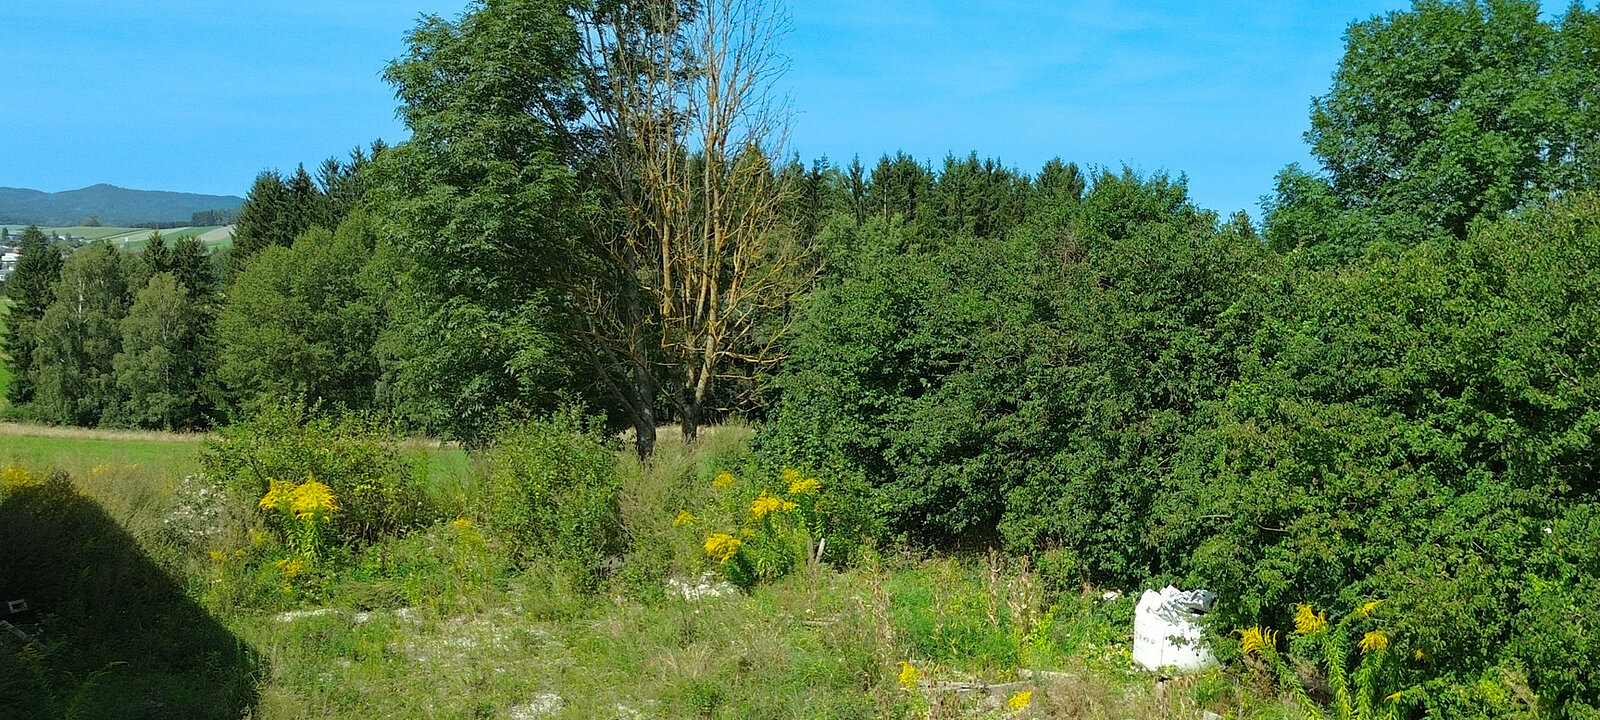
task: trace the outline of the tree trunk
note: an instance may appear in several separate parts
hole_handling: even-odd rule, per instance
[[[682,409],[681,428],[685,444],[690,445],[696,443],[701,417],[701,408],[692,391],[686,391]]]
[[[641,461],[646,461],[650,459],[653,453],[656,442],[656,425],[653,410],[647,406],[635,414],[634,421],[634,427],[636,434],[636,450]]]

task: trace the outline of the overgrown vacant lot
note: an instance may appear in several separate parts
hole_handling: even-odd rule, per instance
[[[513,524],[471,500],[496,493],[495,466],[507,459],[434,451],[423,494],[431,517],[370,541],[336,543],[330,523],[314,556],[295,549],[294,533],[281,536],[256,498],[195,480],[247,440],[262,463],[294,444],[257,435],[207,439],[139,434],[95,438],[26,436],[13,426],[4,437],[0,527],[7,547],[31,548],[4,560],[3,595],[30,598],[40,615],[37,640],[24,649],[8,644],[0,684],[0,716],[8,717],[825,718],[934,717],[1197,717],[1203,708],[1238,717],[1283,717],[1287,707],[1245,690],[1238,675],[1219,670],[1162,685],[1130,663],[1131,595],[1111,599],[999,554],[921,555],[889,548],[855,547],[844,566],[802,562],[785,575],[739,590],[701,547],[703,535],[728,518],[715,506],[743,491],[748,431],[721,427],[693,453],[671,444],[650,466],[605,450],[616,477],[617,555],[606,556],[593,576],[575,570],[569,555],[521,549]],[[545,474],[572,471],[575,446],[547,433],[526,439],[521,458],[543,457]],[[354,489],[336,513],[359,512]],[[401,450],[419,467],[428,463],[423,452]]]

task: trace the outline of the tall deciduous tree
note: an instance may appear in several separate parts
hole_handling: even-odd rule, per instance
[[[217,321],[219,377],[241,404],[247,405],[262,396],[294,396],[357,410],[372,407],[379,369],[372,350],[384,321],[383,302],[364,287],[362,272],[377,240],[363,213],[355,213],[343,222],[336,233],[315,227],[297,239],[291,248],[271,247],[249,265],[232,286]]]
[[[598,256],[622,288],[593,284],[576,288],[593,343],[601,348],[602,370],[628,368],[631,388],[620,393],[634,415],[641,453],[648,452],[654,387],[660,387],[678,414],[686,438],[695,438],[713,388],[736,362],[759,367],[773,363],[782,329],[758,321],[763,312],[783,304],[804,285],[804,249],[782,221],[782,209],[791,187],[779,182],[771,159],[780,157],[789,115],[772,97],[771,83],[784,69],[775,45],[788,26],[780,5],[766,0],[716,0],[695,4],[653,0],[587,8],[578,13],[592,120],[601,138],[598,172],[621,215],[612,222],[597,222],[590,228]]]
[[[120,394],[114,378],[114,357],[122,350],[120,326],[129,304],[124,264],[126,259],[113,244],[101,243],[84,247],[67,258],[58,281],[53,285],[53,300],[35,327],[36,344],[30,374],[35,384],[34,404],[41,416],[58,423],[86,426],[98,425],[104,417],[115,412]]]
[[[552,0],[489,0],[454,22],[426,17],[408,37],[409,51],[386,68],[385,77],[394,86],[411,139],[385,152],[375,161],[371,193],[386,230],[404,256],[404,287],[396,310],[408,318],[385,334],[384,350],[392,382],[404,394],[405,413],[433,430],[471,439],[492,419],[498,407],[516,405],[533,412],[553,409],[556,396],[572,385],[570,368],[585,361],[570,353],[560,276],[589,272],[576,248],[581,207],[575,169],[588,141],[577,127],[584,105],[578,75],[578,35],[565,3]]]
[[[568,349],[589,361],[596,383],[607,390],[637,431],[641,453],[651,452],[659,406],[673,406],[692,437],[719,382],[732,366],[759,367],[772,363],[775,325],[758,321],[771,306],[782,304],[806,276],[796,269],[801,254],[780,213],[787,191],[773,167],[787,118],[769,100],[769,84],[779,70],[773,45],[784,21],[774,6],[755,0],[568,3],[546,0],[489,0],[454,23],[428,17],[412,35],[410,53],[387,69],[414,137],[379,164],[380,200],[417,266],[412,278],[440,312],[462,313],[505,329],[505,343],[479,343],[509,349],[531,337],[533,347]],[[473,387],[523,387],[505,379],[528,372],[526,352],[473,362],[485,372]]]
[[[1592,183],[1600,135],[1594,105],[1597,63],[1593,60],[1594,14],[1575,4],[1559,22],[1541,21],[1539,4],[1531,0],[1421,0],[1411,9],[1353,24],[1346,34],[1346,52],[1329,91],[1314,101],[1308,139],[1326,174],[1326,190],[1292,168],[1281,175],[1275,199],[1268,204],[1268,237],[1279,246],[1320,245],[1333,225],[1353,248],[1334,248],[1333,256],[1348,256],[1375,239],[1410,245],[1429,237],[1464,238],[1471,221],[1542,203]]]
[[[206,318],[190,292],[171,272],[161,272],[151,277],[147,285],[136,293],[133,302],[121,324],[122,350],[113,360],[116,383],[123,398],[114,419],[116,423],[159,429],[195,429],[204,422],[203,376],[206,369],[205,346]]]

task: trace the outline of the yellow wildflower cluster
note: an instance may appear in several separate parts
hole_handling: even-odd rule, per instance
[[[898,681],[900,685],[909,688],[916,685],[922,673],[907,662],[903,661],[901,663],[902,668],[898,676]]]
[[[1360,648],[1363,653],[1384,651],[1389,645],[1389,637],[1383,631],[1370,631],[1365,634],[1360,642]]]
[[[330,487],[316,480],[312,475],[306,482],[298,485],[292,482],[270,479],[269,491],[260,499],[258,504],[262,509],[275,510],[292,515],[301,520],[323,522],[340,508]]]
[[[694,515],[686,510],[682,510],[677,514],[672,523],[674,527],[683,527],[694,523],[696,519]]]
[[[290,513],[294,483],[289,481],[282,481],[275,479],[269,479],[269,489],[258,502],[259,507],[264,510],[277,510],[286,514]]]
[[[308,519],[320,522],[327,519],[330,515],[338,510],[339,506],[330,487],[317,481],[313,477],[293,490],[291,498],[291,510],[296,517],[304,520]]]
[[[1276,651],[1277,641],[1277,633],[1270,629],[1264,629],[1259,626],[1256,626],[1238,631],[1241,636],[1241,652],[1247,655],[1258,653],[1264,654]]]
[[[731,559],[737,554],[742,543],[739,539],[725,533],[717,533],[710,536],[704,544],[704,549],[707,554],[719,562],[725,563]]]
[[[1375,610],[1384,602],[1381,600],[1374,600],[1360,605],[1356,612],[1363,618],[1370,618]]]
[[[759,520],[774,512],[781,513],[791,512],[798,506],[795,502],[784,500],[777,496],[772,495],[764,489],[760,495],[751,505],[749,509],[749,514],[752,519]]]
[[[36,486],[42,484],[44,478],[19,465],[8,465],[0,473],[0,486],[9,491],[13,491]]]
[[[458,532],[465,532],[470,531],[476,528],[476,524],[470,519],[462,517],[458,517],[452,521],[451,526]]]
[[[735,476],[732,473],[724,471],[717,474],[713,480],[713,485],[719,489],[726,489],[732,487],[736,480]]]
[[[1023,691],[1017,693],[1007,700],[1007,704],[1010,709],[1017,711],[1027,708],[1031,701],[1032,691]]]
[[[792,495],[812,494],[816,492],[820,489],[820,479],[813,477],[808,478],[798,478],[788,482],[788,493]]]
[[[1294,620],[1296,635],[1310,635],[1318,633],[1324,630],[1329,626],[1325,613],[1316,613],[1308,604],[1300,603],[1296,605],[1296,614]]]
[[[274,563],[275,567],[281,571],[286,578],[295,578],[304,572],[306,568],[306,563],[300,558],[279,560]]]

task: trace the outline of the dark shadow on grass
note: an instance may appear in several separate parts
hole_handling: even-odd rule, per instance
[[[6,600],[25,599],[32,611],[9,617],[30,632],[34,639],[28,643],[0,628],[0,718],[238,718],[254,709],[261,666],[258,655],[202,610],[98,505],[75,492],[64,477],[58,477],[43,485],[13,490],[0,499],[0,619],[7,619]]]

